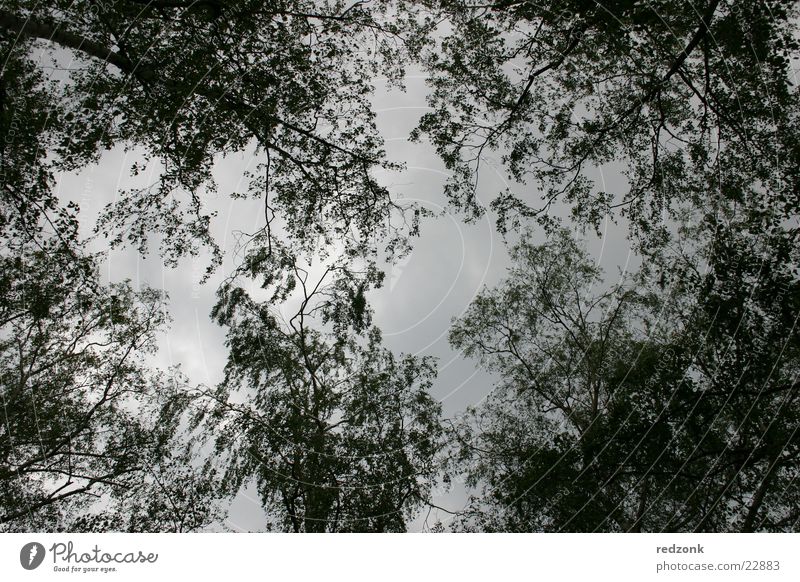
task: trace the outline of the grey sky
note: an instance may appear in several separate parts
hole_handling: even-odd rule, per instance
[[[385,286],[368,297],[375,312],[375,322],[384,332],[385,345],[393,351],[434,356],[439,360],[439,375],[432,392],[442,401],[445,416],[450,418],[484,398],[491,388],[492,377],[448,347],[447,332],[453,318],[461,315],[482,287],[496,285],[509,265],[505,244],[495,231],[493,217],[488,214],[474,224],[466,224],[462,216],[447,213],[423,223],[421,237],[415,241],[413,253],[388,268]],[[226,358],[223,329],[212,323],[208,316],[215,301],[215,290],[222,277],[231,270],[236,231],[254,231],[263,224],[263,201],[230,199],[229,192],[246,190],[245,170],[257,162],[248,152],[221,159],[215,172],[219,193],[208,198],[209,207],[219,213],[212,226],[225,255],[225,265],[204,285],[199,284],[209,257],[187,258],[175,269],[164,267],[157,253],[157,241],[150,256],[142,258],[132,249],[110,252],[102,273],[110,282],[130,278],[136,286],[147,285],[168,291],[173,322],[169,332],[160,337],[160,349],[155,363],[162,368],[178,364],[193,383],[212,385],[220,381]],[[446,205],[441,191],[447,176],[430,145],[409,143],[407,136],[426,109],[424,76],[409,74],[406,93],[386,90],[378,80],[374,103],[390,159],[407,164],[404,172],[380,176],[396,196],[417,202],[439,213]],[[81,203],[84,234],[89,235],[99,209],[116,198],[117,192],[135,184],[129,173],[130,165],[141,155],[118,148],[103,155],[99,163],[76,174],[61,175],[58,186],[61,197]],[[607,223],[602,237],[589,240],[590,251],[611,278],[633,260],[625,234],[626,227]],[[264,526],[263,513],[253,491],[247,489],[234,500],[226,526],[239,530],[258,530]],[[478,194],[482,204],[507,185],[490,157],[480,179]],[[464,489],[456,484],[450,492],[440,492],[435,501],[441,505],[457,509],[464,501]],[[596,176],[611,188],[621,179],[610,170]],[[106,243],[100,239],[94,243],[95,250],[106,250]],[[411,524],[412,531],[423,528],[422,517]],[[521,187],[527,198],[535,200],[539,196]],[[146,173],[136,180],[143,183],[153,176]],[[428,523],[437,521],[434,513]]]

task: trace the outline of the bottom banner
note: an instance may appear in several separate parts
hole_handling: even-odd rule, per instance
[[[261,580],[320,579],[329,582],[412,578],[416,580],[525,580],[556,579],[663,580],[739,579],[800,580],[799,562],[800,534],[352,534],[346,535],[226,534],[25,534],[0,534],[0,580],[110,580],[175,579],[226,580],[256,576]]]

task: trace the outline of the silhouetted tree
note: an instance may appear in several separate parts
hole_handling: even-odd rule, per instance
[[[435,372],[431,359],[408,356],[396,357],[381,345],[381,334],[370,322],[370,314],[362,299],[365,286],[379,283],[383,275],[369,265],[357,272],[347,260],[318,267],[321,274],[313,275],[284,250],[267,255],[257,244],[238,274],[263,277],[263,287],[271,292],[271,299],[256,301],[235,277],[221,288],[213,317],[229,328],[227,342],[230,352],[224,380],[216,390],[204,391],[208,414],[201,414],[221,458],[227,462],[223,480],[233,495],[245,484],[254,480],[267,511],[269,528],[296,532],[405,531],[407,519],[426,501],[438,474],[437,456],[441,447],[440,406],[428,393]],[[297,291],[292,305],[290,292]]]
[[[537,247],[528,229],[514,248],[508,280],[481,294],[452,328],[451,343],[500,374],[494,393],[453,428],[455,466],[477,490],[459,525],[467,529],[617,531],[788,531],[798,525],[798,321],[800,289],[798,94],[791,63],[797,52],[797,4],[773,0],[484,2],[177,0],[0,1],[0,325],[0,386],[4,415],[0,430],[0,528],[188,532],[206,527],[220,516],[219,499],[255,482],[272,528],[291,531],[403,531],[414,509],[429,503],[443,437],[439,406],[427,393],[436,372],[430,359],[390,354],[373,324],[367,295],[383,281],[374,261],[379,243],[403,251],[420,220],[376,181],[376,172],[399,167],[387,161],[371,102],[376,77],[400,84],[406,62],[418,58],[430,73],[430,107],[412,137],[429,137],[451,174],[445,193],[472,218],[482,213],[476,197],[481,164],[495,154],[514,182],[490,204],[504,233],[535,218],[549,238]],[[170,265],[204,245],[214,250],[210,269],[221,262],[204,196],[214,190],[214,164],[225,155],[252,151],[258,159],[240,196],[264,200],[264,224],[242,244],[242,262],[222,285],[212,318],[228,329],[229,357],[224,380],[215,388],[190,388],[177,371],[158,373],[145,360],[166,320],[162,294],[99,281],[98,261],[77,237],[79,207],[58,200],[55,176],[97,162],[103,150],[121,145],[142,152],[133,174],[157,166],[155,184],[126,191],[102,213],[95,231],[144,252],[152,235],[160,235],[162,257]],[[550,212],[562,203],[582,228],[624,216],[644,261],[640,272],[611,284]],[[619,190],[610,192],[594,175],[611,164],[625,175]],[[215,447],[201,464],[186,430]]]
[[[212,172],[215,160],[230,153],[254,150],[260,161],[251,172],[248,190],[235,196],[263,198],[267,224],[277,217],[281,233],[308,249],[320,239],[359,246],[373,244],[375,235],[393,230],[388,221],[400,206],[374,178],[375,169],[396,167],[385,160],[382,138],[376,130],[370,98],[375,77],[400,80],[406,41],[400,22],[387,17],[387,2],[314,2],[302,0],[272,4],[254,0],[165,2],[132,0],[100,3],[82,0],[75,2],[4,2],[0,7],[0,45],[4,61],[0,97],[5,117],[25,127],[27,158],[6,171],[42,182],[40,189],[5,189],[2,196],[15,196],[30,209],[50,199],[46,183],[56,170],[78,168],[98,159],[101,150],[117,145],[139,149],[143,156],[134,173],[152,160],[161,164],[156,182],[148,187],[125,191],[105,212],[98,227],[117,244],[129,242],[145,250],[149,233],[162,232],[164,258],[170,262],[206,243],[220,253],[208,232],[210,217],[203,199],[215,187]],[[56,64],[71,58],[64,83],[48,82],[41,73],[49,55]]]
[[[210,217],[202,197],[215,188],[211,170],[221,155],[254,150],[260,161],[251,173],[247,191],[233,195],[263,198],[265,225],[248,241],[262,262],[284,261],[290,247],[300,253],[336,244],[345,249],[345,264],[373,251],[380,236],[393,249],[417,228],[418,213],[408,222],[393,215],[404,210],[375,179],[375,170],[397,168],[386,160],[369,99],[376,76],[399,83],[410,37],[402,30],[401,16],[386,2],[159,2],[128,0],[121,2],[5,2],[0,5],[0,170],[2,174],[0,232],[9,247],[4,263],[4,397],[7,413],[2,467],[4,512],[0,518],[11,527],[188,531],[207,525],[218,513],[213,473],[201,474],[178,423],[195,393],[148,369],[143,360],[165,318],[161,296],[153,290],[134,292],[128,284],[104,286],[97,281],[97,259],[86,254],[77,237],[78,206],[62,205],[54,189],[56,173],[80,169],[98,160],[102,150],[120,145],[143,152],[134,175],[152,161],[161,165],[154,185],[126,191],[104,211],[96,228],[117,244],[131,243],[144,253],[153,233],[162,234],[162,255],[169,264],[207,244],[214,250],[213,267],[222,257],[209,232]],[[316,446],[302,464],[313,484],[301,498],[283,495],[296,509],[302,528],[401,530],[410,511],[427,489],[437,440],[437,405],[424,394],[433,373],[430,361],[407,358],[395,361],[370,326],[365,293],[369,283],[339,280],[331,287],[345,299],[326,304],[324,320],[337,333],[335,341],[309,327],[302,314],[293,340],[270,346],[285,359],[284,382],[293,377],[291,357],[310,367],[311,393],[284,393],[282,403],[296,411],[310,405],[330,428],[313,436],[303,417],[287,417],[303,446],[309,438]],[[239,330],[258,325],[243,306],[257,305],[226,284],[215,318],[231,327],[231,345],[237,354],[258,348],[237,341]],[[218,398],[263,363],[234,359]],[[316,386],[321,366],[335,376],[362,374],[349,391],[338,385]],[[260,429],[240,414],[229,426],[254,439]],[[258,470],[242,468],[229,471],[228,493]],[[252,385],[254,408],[271,413],[262,394],[273,386]],[[324,467],[328,448],[343,458],[340,471]],[[259,472],[265,500],[280,488]],[[343,494],[329,490],[330,471],[342,481]],[[362,343],[342,336],[347,328],[364,335]],[[267,277],[281,277],[289,265],[285,262]],[[337,515],[327,504],[335,498]],[[101,495],[99,507],[88,502]]]
[[[515,247],[509,278],[496,289],[482,293],[452,329],[451,342],[498,373],[501,379],[485,403],[472,409],[453,430],[457,461],[478,491],[459,523],[463,528],[520,531],[792,531],[798,522],[796,481],[800,451],[800,401],[798,397],[798,282],[785,263],[757,252],[777,248],[769,240],[761,242],[738,231],[727,231],[727,243],[707,258],[692,254],[671,263],[669,282],[649,285],[622,280],[609,288],[587,256],[565,231],[539,247],[524,239]],[[707,259],[713,267],[704,273],[696,268]]]
[[[798,48],[796,33],[797,3],[768,0],[657,0],[652,2],[561,0],[546,2],[500,0],[480,3],[445,0],[425,3],[448,27],[427,52],[426,62],[431,74],[430,112],[424,116],[416,134],[429,136],[452,175],[446,190],[456,205],[480,214],[475,194],[479,169],[485,157],[495,153],[519,187],[513,185],[492,200],[501,228],[509,228],[529,217],[551,225],[553,204],[564,204],[575,219],[592,226],[621,209],[642,249],[658,247],[670,238],[670,221],[682,207],[702,207],[709,197],[718,195],[761,212],[769,211],[786,218],[798,213],[798,94],[790,62]],[[625,174],[623,185],[611,191],[598,174],[616,166]]]
[[[145,360],[155,347],[155,334],[165,326],[164,295],[149,288],[134,292],[129,283],[100,285],[96,258],[83,252],[75,240],[67,247],[61,238],[36,237],[36,245],[19,243],[13,252],[2,252],[0,273],[0,400],[2,407],[0,434],[0,525],[5,530],[66,528],[80,512],[121,499],[155,478],[154,470],[186,447],[178,435],[179,421],[188,403],[176,388],[172,375],[155,372]],[[122,504],[121,515],[136,505]],[[186,490],[186,497],[195,497],[195,492]]]

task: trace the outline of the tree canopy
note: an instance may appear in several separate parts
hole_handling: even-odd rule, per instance
[[[187,405],[176,385],[180,378],[151,368],[145,357],[155,349],[155,335],[166,323],[163,294],[151,289],[133,290],[129,282],[100,285],[97,259],[53,238],[37,239],[38,247],[28,243],[1,257],[0,320],[2,331],[0,342],[0,395],[3,409],[0,427],[0,529],[75,529],[78,516],[100,498],[119,507],[120,520],[136,506],[129,496],[159,480],[160,467],[168,463],[184,437],[178,425]],[[195,517],[194,527],[208,523],[208,510]],[[200,500],[198,493],[188,490],[182,495],[191,500]],[[112,518],[106,515],[107,529],[118,525]],[[168,517],[173,511],[165,507],[161,516]]]
[[[224,481],[232,493],[254,479],[274,529],[300,532],[405,531],[408,518],[429,500],[430,491],[438,480],[438,454],[441,446],[440,405],[428,394],[436,371],[430,358],[395,356],[381,345],[381,332],[370,324],[371,315],[363,297],[364,280],[377,275],[373,267],[357,274],[346,264],[331,264],[317,277],[286,254],[279,260],[291,269],[285,279],[274,281],[269,275],[280,270],[272,264],[266,270],[264,287],[277,297],[296,287],[300,289],[299,302],[287,322],[269,301],[257,302],[233,279],[221,287],[213,316],[228,329],[227,344],[230,354],[223,382],[213,391],[203,391],[204,406],[196,422],[206,421],[225,466]],[[328,325],[314,325],[315,317]]]
[[[118,145],[142,149],[144,157],[133,171],[154,159],[163,168],[154,184],[125,192],[104,214],[98,226],[115,244],[131,243],[144,251],[149,232],[163,233],[162,255],[172,262],[206,244],[219,251],[209,233],[210,218],[203,198],[215,188],[211,170],[220,156],[254,147],[260,160],[251,173],[248,189],[236,195],[263,199],[267,226],[277,217],[282,232],[303,249],[319,240],[345,242],[363,251],[374,243],[376,233],[388,232],[400,206],[374,177],[375,170],[395,167],[386,160],[369,99],[376,76],[399,80],[408,36],[386,14],[390,7],[384,2],[296,2],[266,3],[250,0],[230,2],[168,2],[131,0],[111,3],[87,1],[72,2],[4,2],[0,14],[4,61],[4,112],[21,125],[15,145],[22,150],[11,171],[40,181],[39,193],[27,188],[28,204],[46,205],[53,171],[79,167],[97,159],[102,150]],[[65,83],[47,82],[37,64],[48,57],[57,64],[70,59]]]
[[[457,206],[480,213],[475,197],[478,171],[490,153],[499,156],[503,167],[519,184],[497,194],[492,203],[502,229],[532,217],[549,224],[554,204],[564,204],[578,222],[595,226],[605,217],[623,212],[643,250],[662,244],[671,235],[670,221],[681,208],[701,206],[712,196],[741,204],[757,214],[775,214],[783,218],[797,215],[798,103],[791,61],[797,52],[796,2],[734,0],[629,2],[566,0],[554,2],[502,1],[483,3],[448,1],[427,3],[452,27],[427,54],[426,64],[432,75],[431,112],[424,116],[416,134],[430,137],[453,176],[446,190]],[[612,162],[622,167],[625,185],[611,191],[595,173]]]
[[[499,373],[500,381],[485,404],[471,409],[454,430],[455,457],[478,492],[462,516],[459,527],[507,531],[793,531],[798,523],[796,479],[800,439],[800,387],[798,383],[798,281],[782,267],[760,257],[751,240],[729,232],[727,243],[713,258],[714,266],[693,284],[663,288],[625,280],[605,290],[601,274],[567,232],[560,230],[557,239],[537,247],[526,239],[514,248],[515,261],[507,279],[496,289],[481,293],[451,331],[452,343]]]
[[[250,484],[256,486],[270,529],[295,532],[404,531],[451,475],[465,475],[470,499],[450,524],[453,529],[503,531],[791,531],[798,529],[800,245],[797,3],[775,0],[533,1],[253,0],[1,0],[0,5],[0,395],[0,529],[194,531],[223,523],[224,503]],[[425,211],[403,201],[380,175],[404,167],[387,154],[374,102],[378,81],[400,89],[409,65],[426,73],[428,107],[409,139],[429,141],[450,174],[443,191],[467,221],[484,213],[481,171],[493,163],[508,184],[487,206],[511,251],[507,279],[481,291],[449,330],[450,344],[497,378],[486,400],[444,425],[441,406],[432,395],[438,363],[422,355],[394,354],[384,343],[369,300],[384,281],[380,258],[408,252]],[[228,155],[253,155],[243,186],[228,195],[259,200],[264,215],[234,250],[210,316],[226,333],[227,362],[218,385],[206,386],[152,364],[158,335],[167,331],[166,296],[155,289],[100,277],[105,254],[90,250],[101,241],[145,254],[154,240],[166,266],[210,249],[207,276],[222,265],[223,247],[212,235],[215,173]],[[136,152],[129,180],[92,226],[90,241],[78,236],[82,209],[57,187],[60,175],[93,167],[114,147]],[[623,225],[643,266],[615,279],[598,268],[576,233],[599,228],[607,219]],[[148,173],[150,184],[129,186]]]

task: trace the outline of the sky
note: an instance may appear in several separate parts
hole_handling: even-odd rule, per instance
[[[385,140],[389,159],[405,164],[404,171],[378,176],[396,197],[419,203],[438,215],[425,221],[411,253],[393,265],[387,265],[385,285],[367,297],[375,312],[374,323],[383,330],[384,344],[394,352],[437,357],[438,373],[432,395],[442,403],[444,418],[452,418],[485,398],[492,388],[493,376],[449,347],[446,336],[453,319],[462,315],[480,290],[499,284],[509,264],[506,242],[497,234],[491,213],[468,225],[463,216],[448,211],[442,191],[448,175],[429,143],[410,143],[407,136],[427,109],[425,76],[411,72],[406,78],[406,92],[390,89],[378,78],[374,100],[378,126]],[[192,383],[213,386],[221,380],[227,356],[223,330],[209,319],[218,283],[232,270],[238,232],[253,232],[263,225],[263,201],[230,198],[228,193],[247,189],[246,171],[258,162],[249,151],[218,160],[214,173],[219,192],[207,198],[209,208],[218,211],[211,227],[226,257],[223,265],[205,285],[200,282],[208,263],[208,255],[184,259],[176,269],[164,266],[156,251],[143,258],[133,249],[110,250],[101,272],[107,282],[130,279],[135,287],[149,286],[167,291],[172,324],[159,338],[159,349],[153,363],[162,368],[179,365]],[[80,203],[82,234],[90,237],[96,216],[105,205],[115,200],[120,191],[154,177],[146,172],[136,180],[130,176],[130,165],[141,158],[141,152],[117,148],[104,153],[98,163],[74,173],[60,175],[57,187],[61,198]],[[606,221],[600,237],[587,233],[586,244],[591,255],[613,281],[621,270],[636,269],[636,259],[626,238],[627,226]],[[256,531],[264,527],[264,514],[253,489],[246,489],[232,502],[225,528],[241,531]],[[495,159],[488,155],[478,186],[478,199],[483,205],[508,185]],[[433,502],[453,510],[463,507],[467,492],[457,479],[450,490],[436,490]],[[610,167],[595,176],[609,190],[620,183],[619,172]],[[522,185],[511,184],[529,200],[538,200],[537,193]],[[425,529],[425,514],[408,525],[411,532]],[[449,514],[433,512],[426,525],[431,526],[440,518],[446,525]],[[108,242],[98,238],[91,243],[94,250],[108,251]],[[553,211],[563,214],[563,207]]]

